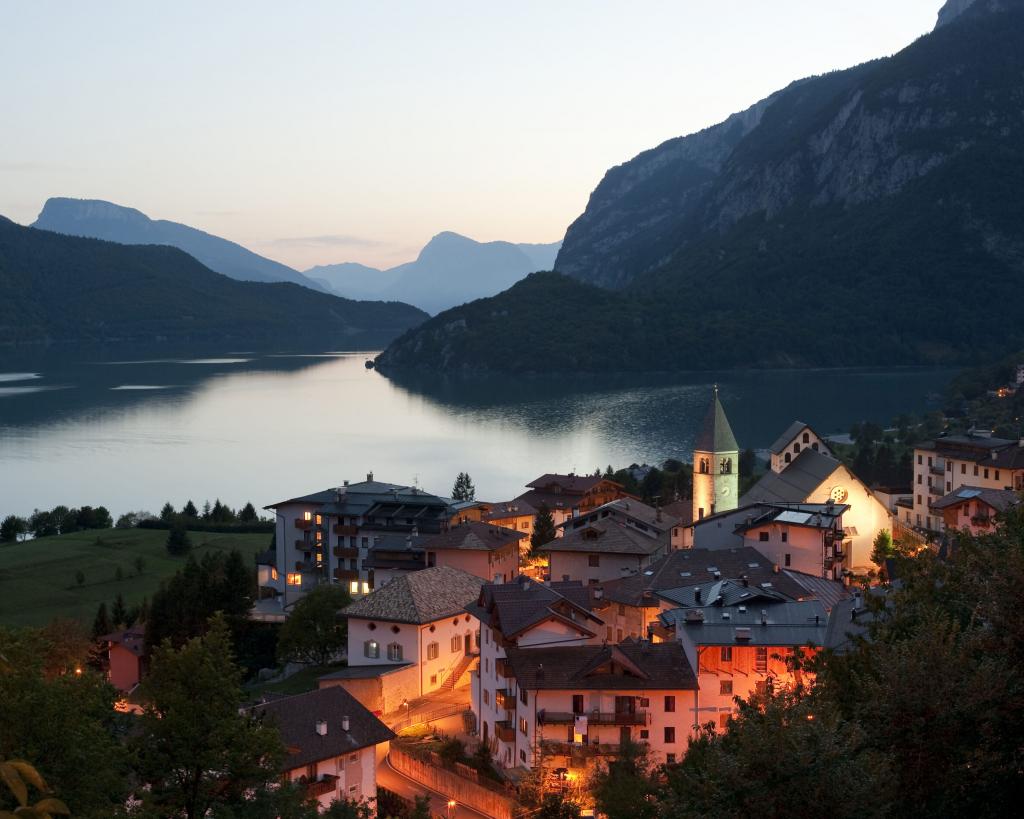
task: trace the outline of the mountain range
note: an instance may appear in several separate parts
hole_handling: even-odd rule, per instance
[[[237,280],[263,282],[290,282],[317,290],[324,290],[323,286],[289,267],[261,256],[238,244],[183,224],[165,220],[153,220],[139,210],[104,201],[57,197],[48,199],[32,227],[68,235],[95,238],[131,245],[169,245],[183,250],[212,270]]]
[[[709,129],[664,143],[607,172],[581,216],[568,228],[552,275],[530,277],[497,297],[450,310],[397,339],[378,361],[381,368],[453,371],[670,370],[737,367],[882,365],[967,362],[1024,344],[1024,135],[1024,0],[951,0],[942,9],[936,29],[892,57],[798,81]]]
[[[561,244],[516,244],[500,241],[482,243],[452,232],[442,232],[433,237],[414,261],[385,270],[381,270],[354,263],[319,266],[305,271],[306,276],[320,283],[338,295],[359,299],[401,300],[433,314],[471,300],[496,294],[508,288],[531,272],[551,269]]]
[[[67,235],[18,225],[0,216],[0,346],[156,342],[266,344],[281,349],[298,349],[306,345],[337,349],[374,348],[427,318],[425,313],[404,303],[354,302],[288,282],[266,283],[238,281],[213,271],[178,248],[158,244],[138,246]]]

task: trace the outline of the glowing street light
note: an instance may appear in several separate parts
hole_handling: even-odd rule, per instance
[[[454,817],[456,802],[454,799],[447,801],[447,816],[451,819]]]

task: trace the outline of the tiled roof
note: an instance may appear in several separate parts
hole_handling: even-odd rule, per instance
[[[465,521],[452,527],[448,531],[432,537],[421,544],[420,548],[428,551],[451,550],[463,550],[494,551],[518,543],[526,534],[515,530],[475,521]]]
[[[342,610],[342,616],[415,624],[424,624],[462,612],[465,607],[477,599],[483,580],[459,569],[440,565],[398,577]]]
[[[780,454],[804,429],[809,428],[808,425],[800,421],[794,421],[772,444],[768,450],[773,454]]]
[[[1021,494],[1015,491],[983,488],[964,485],[930,504],[931,508],[940,510],[975,501],[979,501],[1000,512],[1021,502]]]
[[[120,645],[136,656],[143,656],[145,652],[145,634],[144,630],[138,629],[126,629],[128,630],[119,631],[104,635],[98,639],[114,644]]]
[[[982,466],[1016,470],[1024,469],[1024,443],[1019,443],[1015,446],[1011,445],[992,454],[988,459],[981,462]]]
[[[284,770],[299,768],[314,762],[339,756],[391,740],[396,735],[341,686],[332,686],[305,693],[274,700],[252,707],[251,712],[277,727],[283,743],[289,751],[283,766]],[[316,728],[319,721],[327,722],[326,735],[318,734]],[[342,728],[343,717],[348,717],[348,732]]]
[[[466,607],[466,611],[488,626],[499,629],[506,638],[511,638],[532,626],[554,616],[566,617],[565,610],[576,611],[581,630],[592,631],[594,625],[604,622],[591,611],[589,590],[578,581],[553,582],[549,584],[542,584],[521,575],[514,582],[501,584],[485,584],[481,589],[478,599]]]
[[[708,452],[727,452],[738,451],[739,447],[719,398],[717,386],[694,445],[694,450]]]
[[[739,579],[745,574],[753,586],[770,581],[773,589],[792,599],[802,599],[809,595],[807,590],[783,572],[775,573],[773,562],[752,547],[739,547],[731,549],[714,550],[704,549],[677,550],[657,561],[641,573],[602,584],[604,600],[633,606],[658,607],[659,603],[655,595],[658,591],[677,588],[688,584],[693,585],[724,578]]]
[[[588,521],[594,521],[611,514],[636,520],[659,532],[666,531],[679,524],[678,519],[662,509],[655,508],[633,498],[619,498],[581,514],[577,518],[568,519],[559,525],[563,528],[568,529]]]
[[[543,545],[542,550],[548,552],[580,552],[614,554],[649,555],[666,548],[666,541],[643,534],[634,528],[609,517],[601,519],[577,530],[567,531],[564,536]]]
[[[519,686],[529,690],[692,690],[697,688],[696,678],[679,642],[642,643],[630,639],[616,645],[517,649],[507,648],[507,658]]]
[[[666,514],[677,519],[680,526],[689,526],[693,521],[693,502],[690,500],[679,500],[665,505],[663,509]]]
[[[548,473],[525,485],[533,489],[544,490],[553,485],[560,487],[562,491],[572,494],[582,494],[588,491],[605,479],[599,476],[586,476],[571,474],[562,474]]]
[[[788,599],[779,592],[774,591],[772,581],[764,581],[770,585],[766,586],[725,579],[660,591],[658,596],[670,603],[685,608],[702,607],[714,605],[721,606],[735,606],[757,603],[784,602]]]
[[[813,449],[805,449],[780,473],[768,472],[739,500],[741,506],[759,502],[802,502],[836,470],[843,465],[837,460]]]
[[[538,510],[535,506],[520,498],[518,498],[510,501],[496,503],[491,506],[491,512],[486,516],[486,520],[494,520],[505,519],[515,516],[535,516]]]
[[[741,611],[739,607],[707,607],[700,609],[673,609],[658,616],[664,626],[675,627],[677,634],[684,632],[688,640],[697,645],[726,645],[743,644],[769,646],[802,646],[810,643],[820,647],[825,645],[828,616],[820,601],[813,600],[800,602],[757,603]],[[696,610],[703,613],[704,621],[693,621],[689,619]]]

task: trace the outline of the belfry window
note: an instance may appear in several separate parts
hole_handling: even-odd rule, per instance
[[[720,470],[721,474],[731,474],[732,468],[732,462],[731,458],[723,458],[720,465]]]
[[[701,458],[699,466],[700,473],[705,474],[709,474],[709,460],[705,458]]]

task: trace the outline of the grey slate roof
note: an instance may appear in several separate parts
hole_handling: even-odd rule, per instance
[[[581,525],[586,522],[595,521],[610,515],[633,519],[640,522],[657,532],[665,532],[679,524],[679,519],[663,510],[655,508],[633,498],[619,498],[573,518],[568,519],[558,526],[562,528],[568,530]]]
[[[605,479],[599,476],[568,474],[547,473],[525,485],[531,489],[546,490],[553,485],[560,487],[562,491],[568,494],[581,495],[595,486]]]
[[[746,574],[752,586],[770,581],[772,589],[792,599],[802,599],[808,596],[808,591],[784,572],[775,573],[773,562],[752,547],[738,547],[731,549],[691,549],[674,551],[636,575],[608,581],[602,584],[603,600],[632,606],[659,607],[656,592],[688,585],[697,585],[723,578],[737,579]],[[721,577],[715,577],[716,571]]]
[[[849,589],[841,582],[820,577],[809,574],[788,569],[783,569],[782,573],[797,583],[822,603],[829,612],[841,601],[847,599],[850,595]]]
[[[527,534],[511,529],[475,521],[465,521],[452,527],[446,532],[431,537],[422,543],[420,548],[427,551],[450,550],[495,551],[520,542]]]
[[[459,569],[445,566],[439,566],[412,572],[394,579],[341,611],[342,616],[414,624],[423,624],[461,613],[465,607],[477,599],[483,580]]]
[[[718,391],[716,387],[709,407],[694,445],[694,450],[709,452],[727,452],[738,451],[739,447],[719,398]]]
[[[675,627],[677,634],[683,630],[690,641],[698,645],[731,645],[740,644],[774,646],[803,646],[809,643],[824,647],[829,617],[820,601],[813,600],[801,602],[782,602],[750,605],[744,612],[738,608],[708,607],[698,610],[704,613],[704,622],[689,622],[686,616],[695,609],[676,609],[660,614],[659,619],[666,627]],[[765,612],[767,623],[762,625],[762,611]],[[746,629],[738,633],[742,636],[737,640],[737,629]]]
[[[513,516],[537,515],[537,508],[527,501],[521,498],[518,498],[510,501],[496,503],[492,505],[490,514],[487,515],[485,519],[489,521],[492,520],[504,519]]]
[[[685,608],[712,606],[731,606],[760,604],[787,601],[786,596],[774,590],[772,581],[764,581],[770,585],[750,584],[745,585],[740,581],[725,579],[664,590],[657,593],[659,597],[674,605]]]
[[[696,677],[679,642],[643,643],[630,639],[616,645],[516,649],[506,649],[508,662],[519,685],[529,690],[691,690],[697,687]]]
[[[577,530],[567,531],[564,536],[543,545],[542,550],[546,552],[578,552],[612,554],[649,555],[666,548],[666,541],[646,535],[627,525],[609,517],[601,519]],[[595,537],[587,533],[596,533]]]
[[[810,426],[801,421],[793,421],[790,425],[772,444],[768,450],[773,454],[780,454],[793,439],[797,437],[805,428]]]
[[[1019,443],[1015,446],[1011,445],[994,453],[987,459],[981,462],[981,466],[988,466],[1003,469],[1024,469],[1024,444]]]
[[[406,668],[413,664],[410,662],[398,663],[376,664],[343,667],[336,671],[317,677],[317,681],[328,680],[367,679],[386,675]]]
[[[577,623],[585,630],[592,631],[595,624],[603,624],[602,620],[590,610],[590,590],[578,581],[568,581],[543,584],[521,575],[512,582],[501,584],[487,583],[481,589],[478,599],[465,607],[465,611],[480,620],[482,624],[498,629],[506,638],[510,638],[528,628],[553,616],[565,616],[564,610],[574,610],[578,616]]]
[[[450,499],[434,495],[416,487],[405,486],[372,480],[368,480],[341,487],[328,489],[268,505],[263,508],[270,509],[293,503],[299,503],[320,506],[319,513],[326,515],[336,515],[357,516],[364,515],[379,504],[398,506],[405,504],[418,509],[425,507],[438,507],[447,510],[451,503]]]
[[[284,770],[298,768],[317,761],[335,757],[391,740],[396,735],[341,686],[333,686],[297,695],[278,699],[252,707],[251,712],[277,727],[284,745],[290,750],[283,766]],[[321,720],[327,723],[326,736],[318,735],[315,724]],[[349,731],[342,730],[342,718],[348,716]]]
[[[739,501],[740,506],[761,502],[784,502],[795,503],[805,501],[809,494],[842,465],[838,460],[812,449],[804,449],[782,473],[769,471]]]
[[[991,489],[964,485],[930,504],[931,508],[940,510],[966,503],[973,501],[979,501],[1000,512],[1005,510],[1021,502],[1022,498],[1020,493],[1012,490]]]

